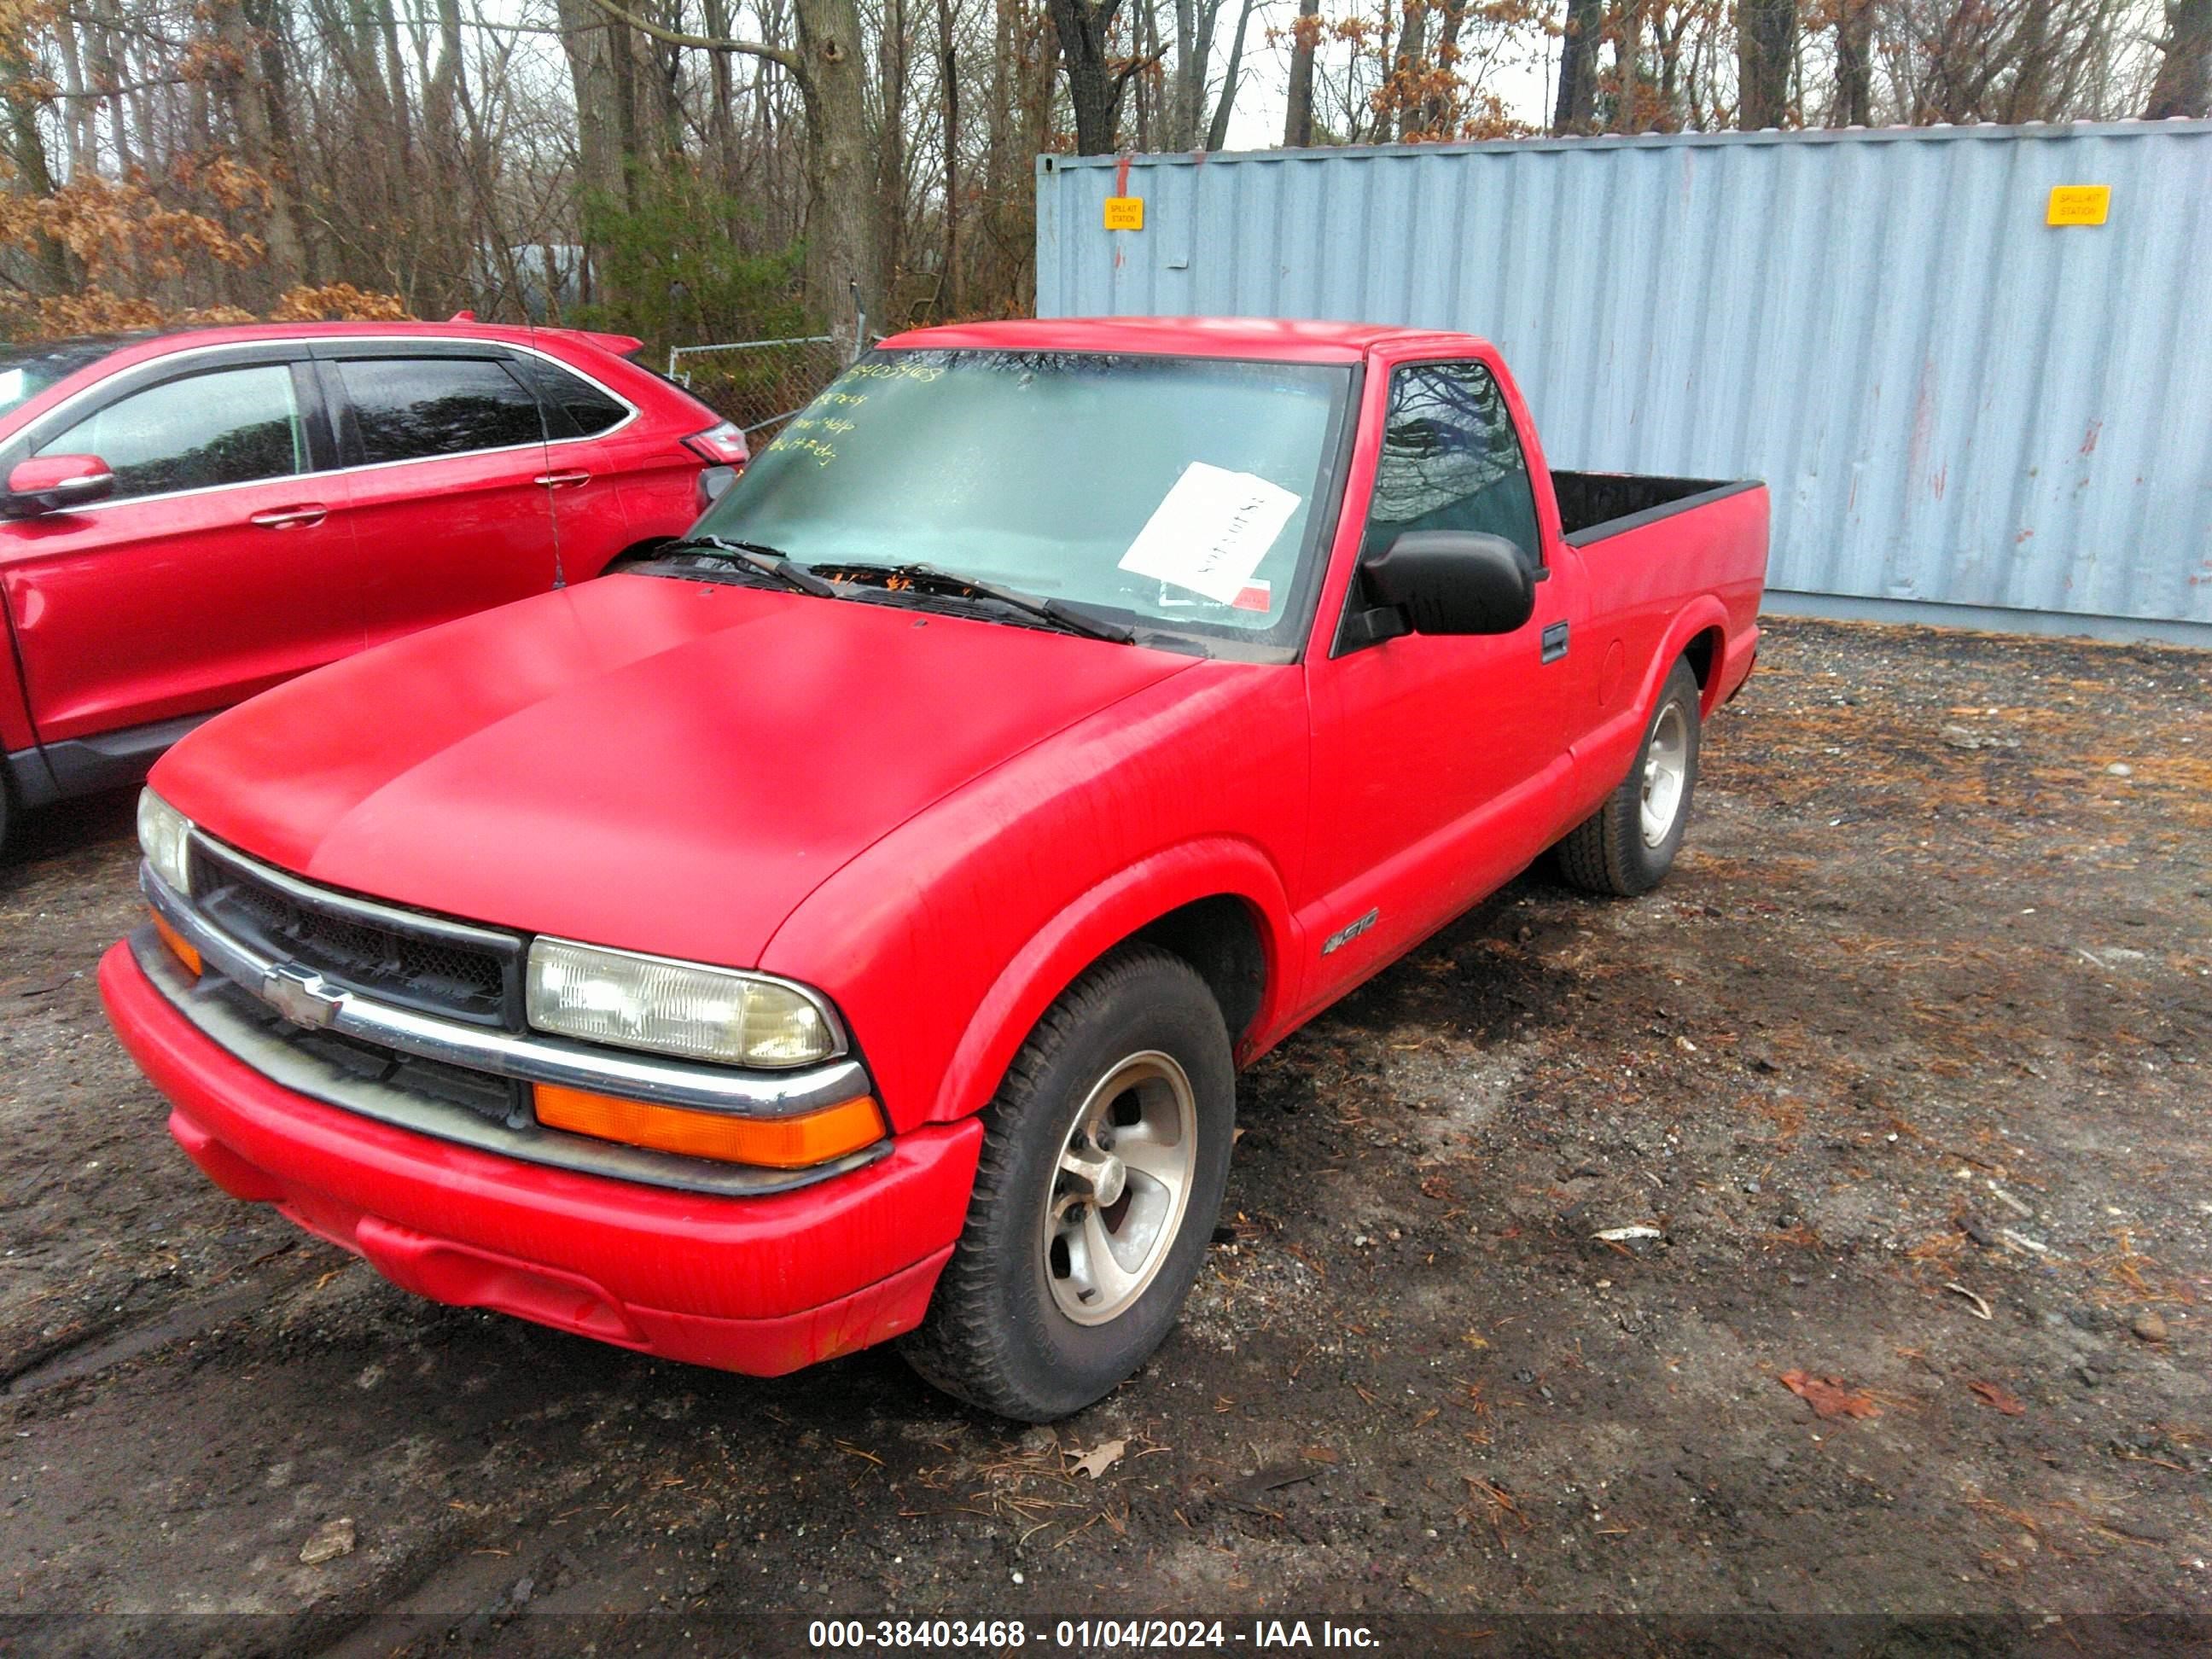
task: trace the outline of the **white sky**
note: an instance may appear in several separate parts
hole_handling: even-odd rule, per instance
[[[1289,42],[1268,43],[1266,33],[1271,27],[1285,33],[1297,14],[1297,0],[1262,0],[1255,7],[1237,105],[1231,121],[1228,148],[1234,150],[1275,148],[1281,145],[1286,112]],[[1510,117],[1541,131],[1550,118],[1550,70],[1556,56],[1557,41],[1545,40],[1543,53],[1530,63],[1506,65],[1492,74],[1482,88],[1502,98]],[[1235,28],[1234,4],[1224,4],[1215,56],[1216,83],[1227,62],[1227,37]],[[1324,14],[1330,9],[1329,0],[1324,0]]]

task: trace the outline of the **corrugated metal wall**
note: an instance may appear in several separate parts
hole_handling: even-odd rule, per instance
[[[1038,314],[1231,314],[1394,321],[1477,331],[1498,343],[1531,398],[1551,459],[1560,466],[1765,478],[1772,488],[1776,608],[1804,608],[2212,641],[2212,122],[1723,135],[1133,158],[1042,157],[1038,164]],[[2044,222],[2053,185],[2110,185],[2109,223],[2053,228]],[[1103,202],[1116,192],[1146,198],[1142,232],[1104,231]]]

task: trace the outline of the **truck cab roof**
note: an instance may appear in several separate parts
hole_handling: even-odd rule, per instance
[[[1245,358],[1303,362],[1358,362],[1380,346],[1418,341],[1445,343],[1455,352],[1471,351],[1482,343],[1475,336],[1382,325],[1256,318],[1111,317],[1013,320],[952,325],[908,331],[884,340],[884,348],[1111,351],[1172,356]]]

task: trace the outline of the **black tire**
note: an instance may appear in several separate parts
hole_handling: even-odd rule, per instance
[[[1668,675],[1630,772],[1605,803],[1558,845],[1558,866],[1570,884],[1596,893],[1630,897],[1650,890],[1668,874],[1680,849],[1690,817],[1698,764],[1700,739],[1699,687],[1689,663],[1678,659]],[[1678,721],[1685,772],[1673,808],[1671,824],[1656,841],[1647,839],[1644,815],[1646,772],[1662,728],[1671,720]]]
[[[0,862],[5,862],[9,853],[9,842],[13,811],[10,787],[4,775],[0,775]]]
[[[1198,974],[1182,959],[1151,945],[1120,947],[1091,968],[1048,1010],[1016,1057],[984,1117],[984,1142],[966,1224],[921,1327],[901,1342],[907,1360],[930,1383],[965,1401],[1017,1421],[1046,1422],[1072,1414],[1103,1397],[1144,1364],[1170,1331],[1206,1252],[1226,1183],[1236,1110],[1231,1041],[1218,1004]],[[1102,1323],[1080,1323],[1062,1310],[1052,1283],[1066,1257],[1052,1257],[1047,1214],[1067,1199],[1060,1160],[1086,1103],[1132,1057],[1157,1053],[1172,1058],[1188,1081],[1195,1133],[1186,1199],[1147,1284],[1127,1307]]]

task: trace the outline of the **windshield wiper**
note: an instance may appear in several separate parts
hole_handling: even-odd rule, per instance
[[[798,591],[817,597],[839,598],[835,586],[771,545],[709,535],[700,535],[678,540],[663,550],[672,552],[708,550],[730,557]]]
[[[905,580],[919,590],[955,596],[969,595],[992,601],[1072,633],[1117,644],[1133,643],[1136,636],[1132,629],[1103,618],[1096,617],[1052,598],[1040,599],[981,580],[944,571],[927,563],[873,564],[840,562],[832,567],[840,571]]]

